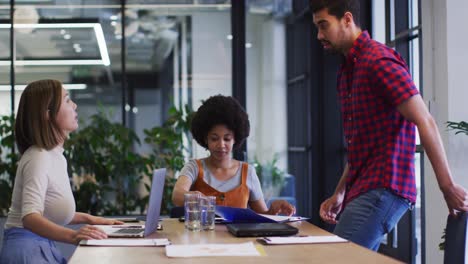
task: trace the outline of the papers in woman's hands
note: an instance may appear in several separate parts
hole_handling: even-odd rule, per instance
[[[235,223],[265,223],[284,222],[301,221],[309,219],[309,218],[297,216],[286,216],[274,215],[258,214],[252,210],[248,208],[239,208],[224,206],[216,206],[215,210],[216,214],[226,219],[226,222]]]
[[[166,255],[169,257],[197,257],[220,256],[261,256],[261,254],[257,248],[251,241],[247,243],[227,244],[196,244],[176,245],[172,245],[166,246]]]
[[[260,242],[264,244],[297,244],[320,243],[336,243],[347,242],[347,240],[335,235],[330,235],[332,236],[303,236],[281,237],[265,237],[257,239]]]
[[[125,247],[132,246],[165,246],[170,244],[170,241],[166,238],[162,239],[113,239],[91,240],[82,240],[79,245],[88,246],[121,246]]]
[[[260,214],[261,216],[269,218],[279,223],[284,223],[288,222],[301,221],[307,220],[310,218],[298,216],[290,216],[274,215]]]

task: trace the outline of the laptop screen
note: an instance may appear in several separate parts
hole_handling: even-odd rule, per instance
[[[158,225],[160,214],[162,199],[164,188],[165,183],[166,169],[162,168],[163,169],[158,169],[154,170],[153,175],[152,184],[150,193],[149,202],[146,219],[144,235],[145,237],[156,231]]]

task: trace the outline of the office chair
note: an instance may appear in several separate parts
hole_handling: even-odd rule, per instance
[[[444,263],[447,264],[462,264],[466,263],[467,258],[466,257],[467,249],[466,251],[467,243],[467,212],[461,212],[455,217],[451,215],[448,216],[447,221],[445,242]]]
[[[285,183],[283,187],[280,192],[279,196],[269,197],[271,198],[266,201],[267,207],[270,207],[271,203],[276,200],[285,200],[294,206],[296,206],[296,201],[295,180],[295,176],[294,176],[290,174],[286,174],[285,177]]]

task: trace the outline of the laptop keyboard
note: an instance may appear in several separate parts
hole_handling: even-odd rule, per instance
[[[116,233],[123,234],[121,233],[128,234],[136,234],[141,232],[145,230],[142,228],[123,228],[121,229],[120,229],[114,232],[115,233]]]

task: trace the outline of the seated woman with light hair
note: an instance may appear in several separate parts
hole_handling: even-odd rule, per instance
[[[122,224],[122,222],[95,216],[83,213],[75,212],[75,202],[71,188],[67,170],[67,162],[63,154],[63,145],[69,134],[78,128],[78,122],[76,110],[77,106],[70,98],[67,92],[59,81],[53,80],[39,80],[29,84],[21,95],[15,126],[15,138],[21,157],[18,165],[13,192],[11,205],[6,221],[3,242],[3,247],[0,253],[0,263],[4,264],[13,263],[66,263],[67,261],[56,247],[54,241],[76,244],[85,239],[102,239],[108,237],[102,230],[90,225],[86,225],[77,230],[66,228],[65,224],[97,224],[101,225]]]

